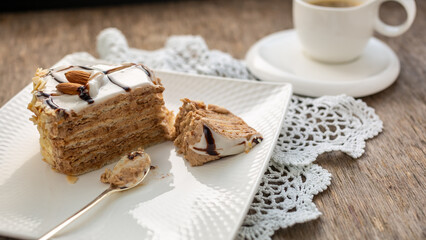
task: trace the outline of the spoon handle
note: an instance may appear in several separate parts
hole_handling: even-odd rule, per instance
[[[114,192],[115,192],[116,188],[114,188],[110,187],[103,192],[97,197],[92,201],[80,210],[61,223],[39,238],[39,240],[46,240],[50,238],[54,235],[59,231],[72,222],[90,209],[107,196]]]

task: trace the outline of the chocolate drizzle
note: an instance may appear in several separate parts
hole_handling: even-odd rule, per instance
[[[42,91],[39,92],[35,95],[40,98],[41,97],[42,97],[46,98],[45,103],[46,101],[46,104],[50,106],[52,109],[57,110],[55,109],[60,109],[58,105],[52,101],[54,100],[52,99],[50,94],[45,93]]]
[[[130,65],[125,65],[118,67],[113,68],[102,72],[104,72],[104,74],[110,74],[114,72],[119,71],[123,69],[128,68],[135,65],[136,64],[128,64]]]
[[[237,149],[232,150],[228,153],[225,151],[222,153],[226,155],[221,156],[218,151],[219,150],[225,150],[221,148],[221,143],[219,138],[219,148],[217,148],[215,139],[210,128],[205,125],[203,125],[203,132],[206,143],[206,147],[205,148],[201,148],[193,146],[190,147],[194,150],[205,152],[207,155],[223,157],[237,154],[239,153],[234,151]],[[250,140],[244,140],[240,142],[235,144],[234,146],[229,146],[232,148],[231,149],[237,146],[246,145],[245,150],[247,152],[255,145],[260,143],[263,139],[263,137],[259,136],[252,136]],[[237,151],[242,152],[242,149],[241,151],[237,150]]]
[[[131,88],[120,83],[111,76],[112,73],[128,68],[133,66],[141,70],[152,80],[153,75],[148,68],[141,64],[136,64],[130,63],[132,64],[127,64],[117,67],[96,73],[97,74],[91,76],[90,80],[99,74],[104,74],[105,76],[111,83],[116,85],[121,88],[127,92],[131,91]],[[55,71],[57,73],[74,68],[79,68],[85,70],[92,71],[90,70],[95,70],[99,71],[100,69],[84,66],[78,65],[74,65],[55,70],[51,69],[47,75],[51,77],[54,80],[59,83],[67,83],[66,79],[62,79],[57,75],[55,75]],[[53,102],[52,96],[58,96],[55,93],[49,94],[39,91],[36,96],[39,97],[44,97],[47,105],[54,109],[58,109],[63,110],[57,104]],[[87,84],[86,86],[82,86],[78,88],[79,95],[80,99],[85,100],[89,105],[95,102],[90,95],[89,90]],[[208,150],[213,154],[218,155],[214,147],[212,151]],[[214,145],[214,140],[212,136],[211,137]]]
[[[59,72],[73,68],[75,66],[70,66],[56,71],[57,72]]]
[[[215,155],[213,156],[219,155],[217,151],[216,150],[216,146],[215,141],[214,139],[211,131],[207,126],[203,125],[203,131],[205,135],[207,145],[206,148],[206,153],[210,155]]]
[[[89,67],[83,66],[77,66],[80,68],[86,70],[94,70],[94,69]]]
[[[60,108],[59,107],[59,106],[53,102],[53,100],[50,96],[47,100],[46,98],[46,104],[50,106],[51,108],[55,110]]]
[[[137,66],[146,73],[149,78],[150,76],[151,81],[152,79],[152,77],[150,72],[144,65],[140,64],[137,65]]]
[[[38,92],[36,96],[39,97],[44,97],[48,98],[52,95],[42,92],[44,91],[39,91],[41,92]]]
[[[130,160],[134,160],[134,158],[138,156],[142,156],[142,153],[138,151],[134,151],[136,152],[132,152],[128,154],[127,158]]]
[[[52,72],[48,72],[50,73],[48,75],[52,77],[53,79],[59,83],[63,83],[65,82],[58,79],[58,78],[54,76]]]
[[[256,137],[258,138],[253,138],[252,141],[252,143],[257,144],[259,144],[263,139],[263,137]]]
[[[109,74],[113,73],[117,71],[119,71],[123,69],[128,68],[135,65],[136,64],[129,64],[131,65],[126,65],[114,68],[104,71],[103,72],[108,79],[114,84],[122,88],[127,92],[131,91],[131,88],[122,85],[113,80],[113,79]]]
[[[206,148],[204,149],[194,147],[194,149],[198,150],[199,151],[205,151],[208,155],[217,156],[220,154],[216,151],[216,147],[215,140],[211,131],[206,125],[203,125],[203,132],[205,137],[206,143]]]
[[[104,72],[108,72],[107,71],[103,72],[105,73],[105,75],[111,83],[112,83],[120,87],[126,91],[127,92],[129,92],[131,89],[129,87],[125,86],[122,85],[113,80],[113,78],[106,73]]]
[[[83,100],[87,102],[89,103],[87,104],[93,104],[94,102],[94,100],[90,97],[88,89],[84,86],[82,86],[78,88],[79,93],[79,97]]]
[[[113,73],[117,71],[124,70],[122,69],[128,68],[134,66],[139,69],[140,69],[145,72],[145,73],[151,80],[152,82],[152,75],[151,73],[144,65],[140,64],[129,64],[127,65],[126,65],[118,67],[104,71],[103,72],[112,83],[122,88],[127,92],[131,90],[129,87],[118,84],[117,82],[113,80],[111,76],[109,74]]]

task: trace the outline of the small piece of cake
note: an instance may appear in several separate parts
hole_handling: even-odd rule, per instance
[[[131,186],[135,184],[150,170],[151,162],[149,155],[142,150],[138,150],[130,153],[122,157],[117,163],[114,167],[112,171],[107,168],[100,178],[101,182],[110,184],[113,186],[118,187]]]
[[[140,147],[146,147],[161,142],[172,139],[174,132],[173,122],[174,118],[173,114],[165,108],[163,94],[164,88],[159,79],[155,77],[154,73],[144,65],[130,63],[121,65],[67,66],[44,70],[38,69],[33,80],[34,89],[32,102],[27,107],[36,115],[31,118],[37,126],[40,136],[41,153],[44,161],[51,165],[56,171],[69,175],[79,175],[100,168],[105,165],[116,161],[124,154]]]
[[[254,146],[262,141],[262,135],[249,126],[240,118],[236,116],[224,108],[214,105],[210,105],[206,106],[203,102],[193,101],[185,98],[181,100],[183,104],[175,120],[176,137],[174,143],[178,149],[178,153],[183,154],[185,159],[193,166],[200,166],[207,162],[219,159],[228,156],[250,151]]]

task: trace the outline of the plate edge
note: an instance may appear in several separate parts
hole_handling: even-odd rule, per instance
[[[238,230],[241,226],[244,220],[244,218],[249,210],[251,202],[252,202],[256,193],[258,189],[265,172],[265,171],[271,160],[271,157],[276,144],[275,144],[279,136],[281,130],[284,123],[284,119],[288,111],[290,100],[293,93],[292,85],[288,83],[287,89],[288,87],[288,92],[287,96],[283,97],[285,109],[282,113],[280,117],[279,122],[280,122],[278,126],[274,137],[273,138],[273,143],[270,148],[266,157],[266,159],[270,159],[266,161],[265,160],[259,175],[257,178],[256,183],[252,186],[254,186],[250,193],[248,200],[244,205],[245,205],[245,210],[241,212],[241,214],[239,218],[239,222],[236,226],[233,232],[232,237],[231,239],[235,239],[238,232]]]

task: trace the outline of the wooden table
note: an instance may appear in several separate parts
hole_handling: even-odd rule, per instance
[[[331,172],[333,177],[331,186],[326,191],[315,197],[315,203],[323,214],[319,219],[275,232],[274,239],[426,239],[426,192],[424,183],[426,179],[426,136],[426,1],[419,0],[417,17],[412,27],[405,35],[395,38],[379,37],[395,50],[401,61],[401,73],[397,82],[381,93],[363,99],[369,106],[373,107],[384,122],[384,131],[377,137],[367,142],[366,152],[360,159],[355,160],[339,152],[322,154],[316,162]],[[292,27],[291,1],[176,1],[135,5],[0,14],[0,107],[30,82],[36,66],[49,67],[65,55],[77,51],[86,51],[96,56],[96,35],[103,29],[110,26],[120,28],[127,38],[130,46],[145,49],[154,49],[162,47],[166,39],[172,35],[191,34],[204,36],[210,48],[225,51],[238,58],[243,58],[249,47],[259,39],[271,33]],[[381,14],[388,22],[397,23],[403,20],[406,14],[395,4],[388,3],[383,6]]]

